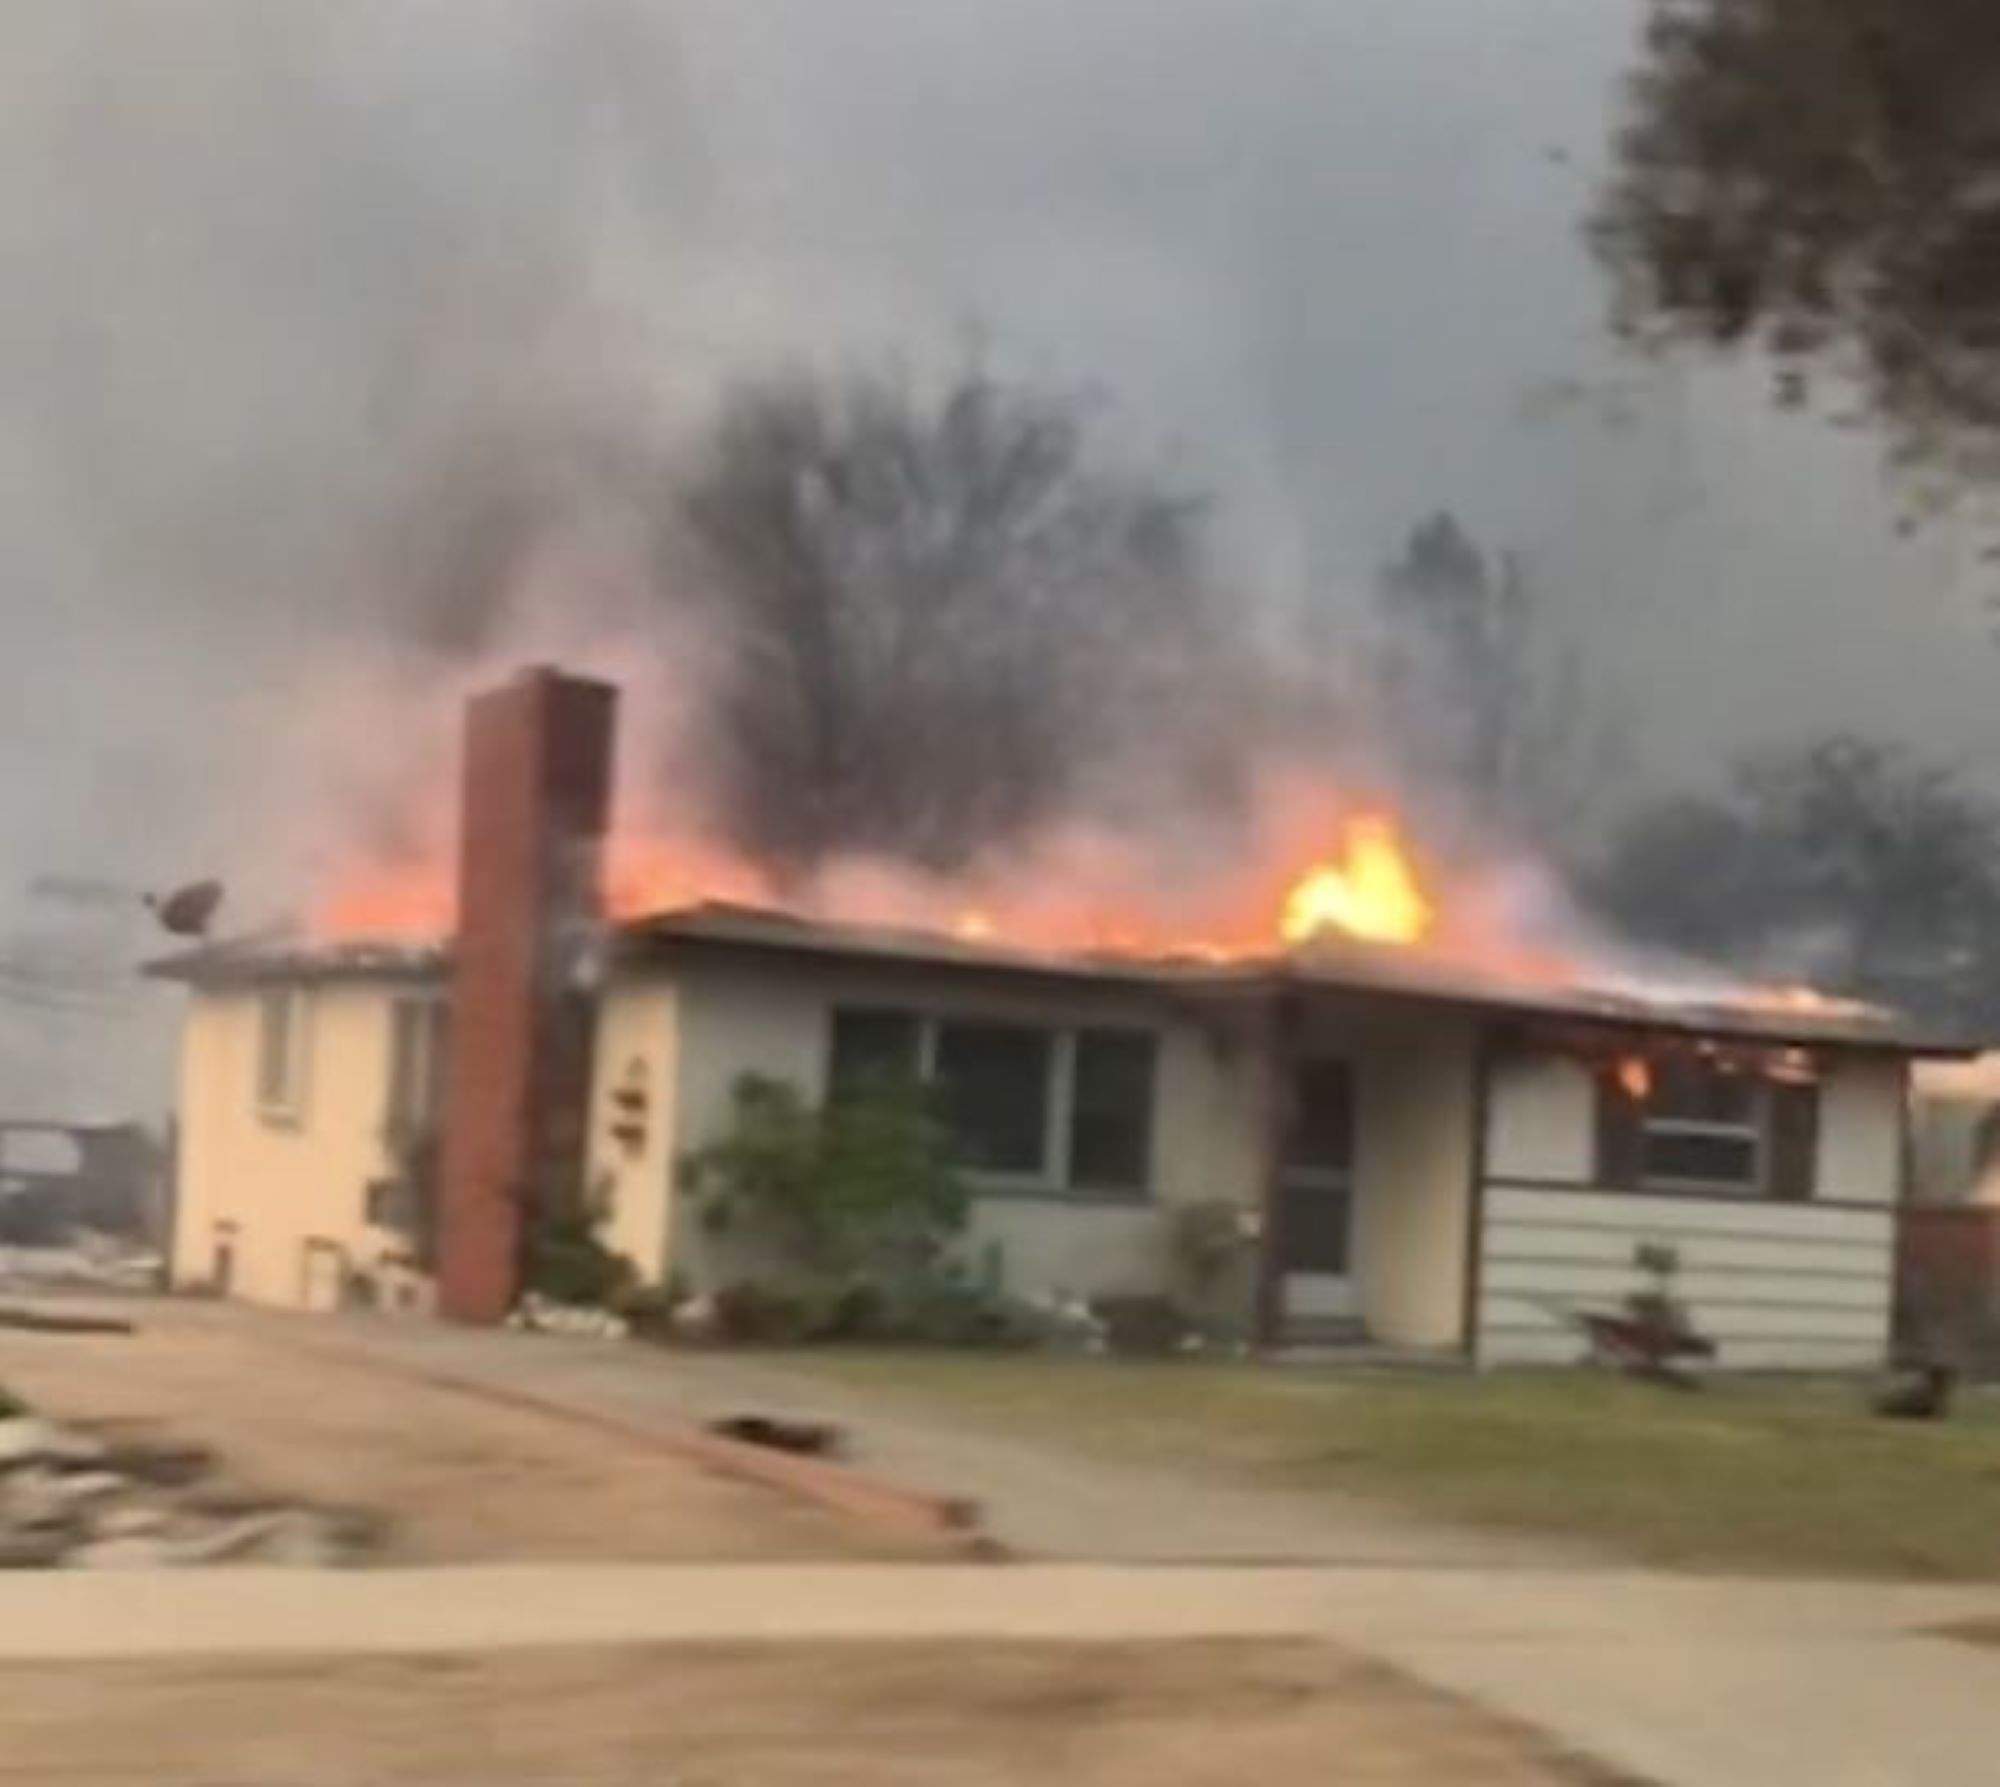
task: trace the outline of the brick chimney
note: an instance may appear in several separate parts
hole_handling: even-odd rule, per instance
[[[451,991],[451,1035],[440,1151],[437,1223],[438,1306],[452,1320],[495,1323],[510,1311],[520,1288],[522,1246],[531,1202],[559,1173],[581,1170],[592,1016],[580,955],[601,916],[600,858],[609,807],[615,691],[607,685],[536,667],[468,703],[465,733],[457,928]]]

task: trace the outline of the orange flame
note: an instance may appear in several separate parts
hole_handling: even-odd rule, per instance
[[[1370,942],[1405,945],[1420,943],[1431,931],[1435,915],[1391,821],[1380,815],[1362,815],[1347,822],[1340,859],[1317,866],[1295,885],[1286,900],[1280,928],[1285,941],[1296,946],[1336,930]]]
[[[1626,1094],[1634,1101],[1643,1103],[1650,1098],[1653,1087],[1653,1077],[1650,1063],[1643,1056],[1629,1055],[1619,1059],[1616,1070],[1617,1081]]]

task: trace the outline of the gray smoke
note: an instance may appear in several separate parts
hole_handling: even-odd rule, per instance
[[[1683,770],[1832,707],[1847,726],[1918,732],[2000,759],[1991,665],[1949,629],[1958,585],[1945,547],[1895,548],[1874,512],[1874,453],[1763,420],[1761,381],[1635,379],[1607,356],[1600,285],[1574,240],[1636,12],[1631,0],[1410,0],[1393,8],[1323,0],[756,0],[20,0],[0,11],[0,503],[11,598],[0,606],[0,1072],[27,1106],[162,1105],[166,999],[128,977],[149,942],[137,891],[199,873],[224,874],[238,923],[276,912],[327,853],[423,849],[407,790],[436,777],[465,684],[531,654],[634,675],[640,516],[661,468],[728,381],[785,363],[934,362],[982,325],[1003,368],[1057,389],[1098,382],[1143,452],[1166,441],[1179,484],[1215,492],[1218,570],[1245,634],[1276,641],[1311,606],[1336,640],[1415,517],[1449,505],[1479,540],[1533,553],[1554,619],[1623,669],[1650,758]],[[652,724],[681,725],[703,642],[675,641]],[[85,876],[130,891],[132,905],[101,908],[27,891],[42,875]],[[1322,663],[1296,699],[1306,719],[1348,667]],[[54,1009],[84,995],[119,1012]]]

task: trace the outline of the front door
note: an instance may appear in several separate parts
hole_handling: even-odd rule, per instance
[[[1286,1321],[1350,1319],[1359,1312],[1351,1270],[1355,1117],[1352,1070],[1346,1059],[1308,1055],[1298,1060],[1286,1156],[1278,1184],[1277,1237],[1282,1316]]]

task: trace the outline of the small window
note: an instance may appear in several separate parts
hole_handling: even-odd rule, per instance
[[[1070,1144],[1070,1182],[1080,1189],[1143,1192],[1150,1179],[1156,1067],[1155,1038],[1143,1032],[1085,1028],[1076,1033]]]
[[[273,1115],[296,1116],[301,1102],[305,1037],[305,995],[298,987],[269,988],[260,995],[256,1068],[256,1100],[260,1109]]]
[[[422,1135],[434,1130],[440,1116],[443,1092],[443,1064],[446,1005],[440,998],[399,998],[392,1003],[386,1126],[391,1137]]]
[[[937,1030],[936,1067],[958,1163],[968,1169],[1028,1177],[1045,1177],[1049,1174],[1048,1143],[1053,1037],[1047,1030],[1012,1024],[945,1022]]]
[[[834,1012],[829,1079],[830,1093],[836,1100],[881,1085],[910,1085],[921,1076],[919,1019],[910,1012],[874,1008],[842,1008]]]
[[[1760,1076],[1728,1070],[1695,1057],[1675,1057],[1656,1063],[1653,1088],[1644,1112],[1641,1140],[1641,1173],[1644,1184],[1665,1188],[1759,1195],[1764,1177],[1768,1087]]]
[[[416,1196],[413,1187],[405,1180],[398,1178],[378,1178],[368,1182],[365,1191],[364,1217],[368,1225],[400,1235],[413,1235],[416,1227]]]

